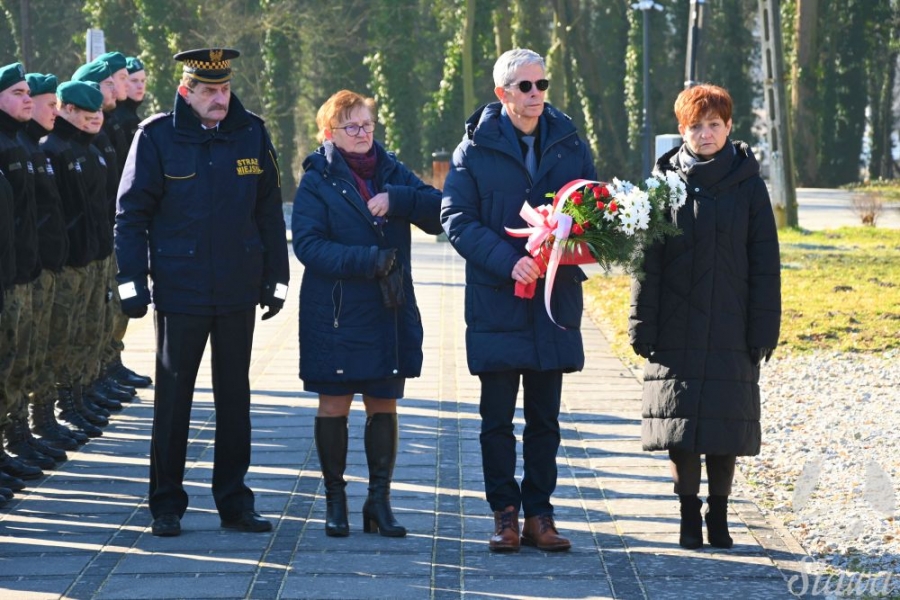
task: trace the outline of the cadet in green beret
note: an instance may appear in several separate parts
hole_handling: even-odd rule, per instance
[[[43,469],[52,469],[56,463],[42,443],[31,435],[27,417],[27,385],[33,317],[32,306],[33,284],[40,274],[40,259],[38,251],[36,209],[34,193],[34,169],[28,152],[18,139],[18,133],[32,117],[33,103],[23,67],[19,62],[0,67],[0,168],[6,173],[14,192],[15,238],[15,270],[11,293],[5,300],[5,308],[0,331],[0,469],[13,477],[26,478],[41,477]],[[6,450],[2,447],[4,437],[6,441]],[[7,450],[20,460],[11,458]]]
[[[127,98],[123,101],[119,102],[115,111],[116,116],[121,124],[127,139],[131,143],[142,119],[138,112],[140,106],[144,99],[146,88],[146,74],[143,63],[137,57],[127,57],[126,61],[128,74],[127,91]]]
[[[101,166],[105,173],[107,207],[105,228],[99,218],[95,225],[104,228],[99,234],[105,252],[107,240],[111,240],[115,208],[115,200],[121,171],[120,166],[127,154],[127,144],[124,133],[113,115],[119,93],[125,96],[126,62],[124,55],[115,52],[105,54],[91,62],[81,66],[73,75],[73,80],[99,83],[104,98],[102,130],[93,137],[93,144],[102,154],[104,159]],[[122,338],[127,325],[117,297],[113,297],[109,303],[104,296],[100,304],[89,307],[88,314],[89,339],[93,340],[93,349],[86,363],[86,369],[82,383],[85,396],[90,402],[108,410],[121,410],[123,401],[130,401],[133,396],[134,388],[124,388],[108,375],[107,367],[118,354],[122,344],[114,341],[116,330]],[[97,279],[97,285],[104,290],[112,285],[117,270],[110,252],[102,258],[101,262],[89,268],[89,273]],[[114,79],[119,76],[119,83]]]
[[[57,116],[57,77],[51,74],[30,73],[26,76],[34,106],[31,119],[18,134],[20,141],[29,153],[35,171],[35,194],[39,232],[39,252],[42,271],[33,288],[33,323],[31,353],[32,376],[29,387],[33,395],[31,407],[32,431],[51,447],[66,450],[76,449],[79,441],[87,441],[87,436],[74,434],[72,430],[58,423],[55,416],[56,380],[49,347],[59,345],[66,347],[68,334],[66,313],[54,315],[54,306],[57,313],[64,313],[56,299],[59,289],[67,289],[58,285],[68,258],[68,239],[66,223],[55,171],[49,158],[40,146],[40,142],[53,130]]]

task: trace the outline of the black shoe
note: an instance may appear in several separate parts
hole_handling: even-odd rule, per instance
[[[180,518],[174,514],[165,514],[158,517],[154,518],[151,528],[152,535],[163,537],[174,537],[181,534]]]
[[[13,491],[11,489],[4,487],[0,487],[0,500],[7,501],[13,499],[14,495]]]
[[[701,511],[702,501],[695,495],[683,495],[679,496],[680,504],[680,524],[679,545],[684,548],[689,549],[697,549],[703,547]]]
[[[84,389],[84,404],[98,415],[109,418],[111,412],[116,412],[122,410],[122,405],[120,401],[107,395],[98,381]],[[102,410],[98,411],[89,405],[92,404],[96,407],[100,407]]]
[[[134,396],[128,392],[119,388],[118,384],[110,377],[98,380],[96,383],[97,390],[107,398],[121,402],[130,402]]]
[[[30,435],[28,439],[28,443],[34,450],[51,458],[57,462],[64,462],[68,460],[68,457],[65,451],[55,446],[48,444],[43,440]]]
[[[153,383],[150,377],[137,374],[123,365],[120,360],[118,362],[110,367],[109,374],[119,382],[137,388],[144,388],[148,387]]]
[[[234,520],[221,520],[221,527],[228,529],[233,529],[246,532],[267,532],[272,530],[272,524],[268,520],[264,519],[255,511],[249,510],[243,512],[240,517]]]

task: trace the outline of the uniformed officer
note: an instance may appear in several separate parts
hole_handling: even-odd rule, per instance
[[[155,411],[151,444],[149,505],[153,517],[152,534],[162,536],[177,536],[189,501],[183,483],[194,384],[206,343],[210,340],[216,425],[212,491],[223,528],[256,532],[269,531],[272,525],[255,511],[254,495],[244,481],[250,462],[251,437],[249,372],[256,303],[268,309],[261,318],[268,319],[283,307],[289,276],[278,167],[274,150],[262,120],[245,109],[231,90],[231,60],[240,55],[236,50],[215,48],[181,52],[174,57],[184,65],[173,112],[156,115],[143,122],[131,148],[119,190],[115,243],[123,310],[133,318],[143,317],[152,298],[147,277],[152,273],[157,336]]]
[[[4,317],[4,299],[7,289],[12,287],[15,273],[14,263],[15,259],[14,248],[15,235],[14,224],[14,197],[12,188],[7,180],[4,172],[0,168],[0,328]],[[24,488],[24,482],[20,479],[7,474],[0,463],[0,507],[4,506],[13,498],[14,492]]]

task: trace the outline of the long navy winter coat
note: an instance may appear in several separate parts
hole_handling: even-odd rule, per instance
[[[389,209],[383,226],[376,223],[357,189],[351,171],[333,144],[327,140],[324,145],[305,159],[303,175],[294,200],[292,219],[293,248],[297,257],[305,267],[300,290],[300,377],[307,382],[334,383],[420,376],[422,362],[423,327],[413,288],[411,273],[411,223],[432,234],[439,233],[440,192],[420,179],[376,142],[377,166],[374,180],[376,190],[389,193]],[[397,308],[384,308],[378,282],[374,275],[378,250],[394,248],[404,274],[405,303]]]
[[[472,374],[515,369],[576,371],[583,367],[584,356],[580,326],[583,309],[582,282],[587,278],[578,266],[560,266],[552,296],[552,309],[555,320],[562,328],[552,323],[544,308],[544,279],[539,279],[534,299],[522,299],[515,296],[511,272],[517,261],[527,255],[524,238],[509,237],[504,228],[519,228],[528,226],[519,214],[524,202],[537,207],[551,201],[545,196],[575,179],[597,179],[589,147],[578,135],[569,117],[547,104],[540,119],[540,158],[535,180],[531,180],[513,127],[498,101],[480,108],[468,119],[466,136],[455,151],[445,184],[441,215],[443,227],[455,249],[466,259],[466,285],[465,308],[468,368]]]
[[[675,170],[687,183],[688,201],[675,215],[675,223],[684,233],[648,248],[644,262],[645,280],[633,284],[629,333],[632,343],[654,345],[655,352],[644,366],[642,441],[645,450],[673,449],[702,454],[758,455],[761,442],[760,420],[759,367],[750,359],[749,348],[776,348],[780,325],[780,264],[776,225],[766,186],[759,174],[759,165],[746,143],[728,143],[711,161],[695,163],[684,147],[672,150],[657,161],[658,170]]]

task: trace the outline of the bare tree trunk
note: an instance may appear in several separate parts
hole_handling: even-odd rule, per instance
[[[817,30],[818,10],[818,0],[797,0],[796,47],[796,61],[793,68],[792,77],[793,82],[791,102],[792,106],[793,124],[794,155],[799,185],[808,185],[817,180],[819,163],[817,149],[817,136],[815,97],[818,48]]]
[[[20,0],[21,44],[21,60],[27,71],[31,61],[31,34],[30,11],[30,0]]]
[[[462,58],[462,73],[463,95],[464,105],[465,109],[464,113],[468,115],[476,109],[476,98],[474,88],[474,62],[473,58],[475,42],[474,38],[475,30],[476,0],[466,0],[465,4],[466,12],[463,41]]]

